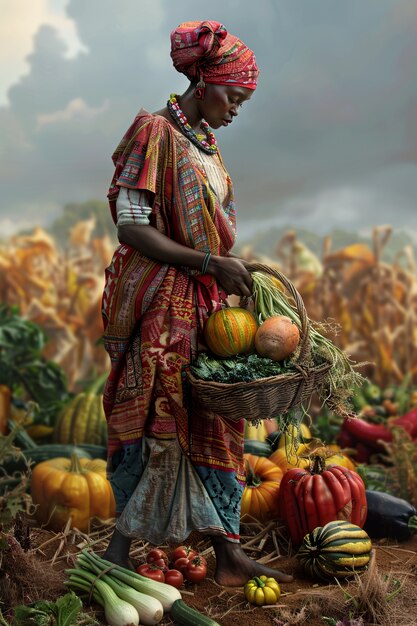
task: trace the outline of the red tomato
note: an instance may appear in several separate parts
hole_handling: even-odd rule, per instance
[[[161,569],[164,573],[167,571],[168,571],[168,565],[166,561],[165,560],[161,558],[156,560],[151,563],[148,564],[150,564]]]
[[[200,557],[198,556],[193,559],[189,561],[185,568],[184,573],[185,578],[189,581],[196,583],[200,582],[206,578],[207,572],[207,565],[201,561]]]
[[[152,564],[145,563],[136,568],[136,572],[143,576],[147,577],[153,580],[160,582],[165,582],[165,575],[162,569]]]
[[[158,548],[154,548],[149,551],[146,557],[146,562],[149,563],[153,563],[159,559],[163,559],[167,565],[168,563],[168,556],[164,550]]]
[[[198,553],[189,546],[181,545],[183,546],[179,546],[172,551],[171,558],[173,562],[180,558],[186,558],[184,557],[191,559],[195,557]]]
[[[165,574],[165,583],[169,584],[173,586],[178,589],[182,587],[184,581],[184,577],[180,570],[174,569],[169,569]]]
[[[178,570],[183,573],[189,561],[188,557],[181,557],[174,561],[174,568]]]

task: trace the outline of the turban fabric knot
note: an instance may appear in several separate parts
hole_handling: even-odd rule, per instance
[[[259,71],[254,53],[237,37],[230,34],[222,23],[214,21],[205,21],[201,22],[184,22],[171,32],[171,56],[175,68],[180,72],[186,75],[189,80],[194,81],[202,79],[207,83],[213,83],[221,85],[235,85],[252,89],[256,88]]]

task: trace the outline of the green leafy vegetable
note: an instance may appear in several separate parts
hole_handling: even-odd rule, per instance
[[[267,358],[261,357],[256,354],[245,355],[226,358],[220,358],[202,351],[190,367],[190,371],[196,378],[229,384],[239,382],[249,382],[258,379],[288,373],[294,371],[288,362],[284,361],[279,363]]]
[[[80,599],[74,592],[71,591],[66,594],[58,598],[56,602],[46,601],[39,601],[26,605],[20,605],[14,608],[14,616],[20,626],[74,626],[77,622],[77,617],[79,617],[82,610],[82,603]]]
[[[12,389],[14,397],[33,400],[39,407],[33,423],[53,424],[59,410],[68,399],[69,395],[63,370],[56,364],[43,357],[42,352],[47,340],[45,333],[40,327],[20,316],[16,308],[5,305],[0,305],[0,384],[6,385]]]

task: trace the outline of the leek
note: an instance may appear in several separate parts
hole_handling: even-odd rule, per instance
[[[154,597],[140,592],[131,586],[126,584],[120,580],[115,580],[111,574],[112,570],[107,574],[100,575],[100,580],[108,584],[119,597],[133,605],[139,613],[140,619],[140,623],[146,626],[153,626],[162,620],[164,612],[163,607],[160,601]],[[94,563],[81,554],[77,559],[77,563],[88,572],[81,571],[80,573],[87,575],[92,582],[96,579],[96,574],[100,574],[102,570]],[[89,573],[93,570],[94,574]]]
[[[105,616],[109,626],[139,626],[139,614],[135,607],[131,604],[120,598],[110,586],[99,578],[96,578],[92,573],[77,569],[70,569],[65,572],[70,575],[69,584],[72,588],[78,588],[85,591],[91,590],[92,583],[94,583],[93,597],[97,602],[103,606]]]
[[[152,580],[132,571],[110,562],[106,560],[94,553],[84,550],[80,553],[101,571],[105,570],[113,578],[120,580],[140,592],[158,599],[161,603],[165,612],[169,612],[175,600],[182,598],[181,594],[178,589],[168,584]]]

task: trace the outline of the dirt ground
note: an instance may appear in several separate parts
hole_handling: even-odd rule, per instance
[[[208,563],[208,577],[200,584],[187,583],[182,592],[184,601],[218,622],[222,626],[289,626],[295,625],[324,626],[323,616],[341,620],[350,616],[350,621],[343,622],[343,626],[417,626],[417,536],[406,542],[398,543],[386,540],[375,541],[371,565],[368,572],[359,579],[329,584],[307,579],[300,570],[290,544],[286,542],[281,528],[269,526],[267,531],[257,528],[241,539],[247,554],[293,576],[295,581],[281,585],[281,596],[276,606],[254,607],[245,600],[242,588],[222,588],[214,582],[215,559],[207,537],[191,537],[188,543],[205,555]],[[89,535],[78,534],[69,529],[60,534],[34,528],[29,529],[26,544],[29,549],[24,552],[18,544],[14,563],[9,563],[9,578],[16,577],[14,588],[8,589],[6,576],[0,582],[0,598],[4,604],[3,613],[10,616],[11,594],[20,595],[17,599],[26,603],[40,597],[54,599],[68,590],[64,587],[65,569],[72,566],[78,552],[89,544],[100,555],[113,528],[108,525],[94,528]],[[135,564],[142,563],[150,544],[134,543],[132,553]],[[105,626],[106,622],[98,606],[87,608]],[[173,623],[168,614],[160,624],[166,626]],[[360,614],[365,617],[362,622],[351,621]],[[54,584],[44,583],[49,578]],[[168,546],[159,546],[169,551]]]

